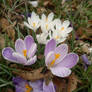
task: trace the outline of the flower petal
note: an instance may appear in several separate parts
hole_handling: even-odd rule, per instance
[[[7,47],[8,48],[4,48],[2,51],[2,54],[5,59],[10,61],[15,62],[16,60],[15,56],[14,58],[12,54],[14,51],[11,47]]]
[[[36,54],[35,56],[31,58],[27,61],[25,65],[31,65],[35,63],[37,59],[37,58]]]
[[[29,35],[25,37],[24,41],[27,51],[27,53],[34,42],[34,40],[32,36],[30,35]]]
[[[38,5],[38,1],[29,1],[30,5],[31,3],[33,7],[37,7]]]
[[[63,44],[59,45],[57,48],[56,46],[55,53],[56,54],[60,54],[60,57],[56,60],[54,65],[60,63],[64,58],[67,54],[68,52],[68,48],[67,44]]]
[[[53,12],[49,14],[48,17],[48,21],[52,22],[50,21],[52,21],[54,17],[54,13]]]
[[[16,92],[24,92],[26,90],[25,85],[29,83],[27,81],[22,79],[23,78],[18,77],[14,77],[12,80],[16,90]]]
[[[64,67],[71,68],[76,65],[79,59],[78,55],[74,53],[69,53],[60,63],[55,66],[60,67]]]
[[[47,56],[45,58],[45,62],[46,66],[49,66],[51,63],[55,58],[54,52],[52,51],[50,52],[49,52]]]
[[[23,55],[23,50],[27,49],[25,48],[25,44],[23,40],[21,39],[17,39],[19,40],[16,40],[15,44],[15,48],[16,52],[21,53],[19,54]]]
[[[50,68],[51,72],[55,75],[59,77],[66,77],[70,75],[71,74],[71,70],[65,67],[52,67],[54,68]]]
[[[45,52],[44,54],[46,57],[49,52],[54,50],[56,46],[56,41],[54,39],[50,39],[52,40],[48,41],[47,45],[46,43]]]
[[[42,19],[41,22],[46,20],[46,18],[45,14],[42,14],[41,19]]]
[[[37,80],[33,82],[29,82],[29,84],[33,89],[37,89],[42,90],[43,89],[42,85],[43,87],[43,81],[41,80]]]
[[[68,27],[66,30],[66,33],[70,33],[73,29],[72,27]]]
[[[35,52],[36,54],[37,47],[36,43],[33,43],[31,46],[31,47],[28,52],[28,58],[32,58],[30,57],[34,56]]]
[[[13,57],[17,58],[16,59],[16,63],[23,64],[24,64],[24,66],[27,61],[25,57],[20,54],[16,52],[14,52],[12,53]]]
[[[31,29],[33,28],[30,26],[31,25],[26,22],[24,22],[24,25]]]
[[[56,92],[54,86],[54,85],[52,81],[47,85],[45,84],[45,80],[43,83],[43,92]]]
[[[70,21],[69,20],[65,20],[63,23],[63,25],[66,29],[70,24]]]

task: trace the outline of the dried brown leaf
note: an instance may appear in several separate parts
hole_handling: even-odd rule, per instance
[[[5,41],[4,36],[0,34],[0,49],[4,48],[5,46]]]
[[[82,83],[81,82],[73,72],[71,76],[69,76],[68,84],[67,91],[67,92],[71,92],[75,90],[77,87],[78,83]]]
[[[66,91],[67,87],[66,79],[59,78],[54,76],[53,81],[56,87],[56,92],[68,92]]]
[[[52,74],[48,71],[46,74],[41,73],[43,68],[42,67],[40,68],[35,70],[29,71],[18,69],[16,70],[18,71],[13,71],[13,74],[17,75],[23,78],[23,79],[33,81],[41,79],[46,77]]]
[[[0,20],[0,24],[3,32],[6,32],[11,39],[14,40],[15,38],[15,31],[13,27],[17,24],[16,23],[15,21],[11,26],[7,19],[3,18]]]

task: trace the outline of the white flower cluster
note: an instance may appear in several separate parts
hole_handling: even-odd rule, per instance
[[[68,35],[73,29],[74,28],[70,27],[69,28],[70,22],[67,20],[63,22],[62,23],[60,19],[54,19],[54,13],[51,13],[47,16],[44,15],[46,14],[42,14],[41,19],[39,17],[35,12],[32,12],[31,17],[28,17],[28,23],[26,22],[24,22],[24,26],[25,25],[29,28],[33,30],[34,30],[35,33],[40,26],[41,28],[42,33],[36,35],[36,36],[38,43],[42,44],[46,44],[48,41],[48,40],[52,39],[52,38],[56,40],[57,44],[62,42],[65,41]]]

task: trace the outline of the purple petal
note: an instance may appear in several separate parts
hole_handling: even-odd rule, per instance
[[[20,77],[13,77],[12,82],[13,80],[14,85],[20,86],[21,87],[25,87],[25,84],[28,82]]]
[[[35,57],[30,58],[25,65],[31,65],[35,63],[37,59],[37,56],[33,56]]]
[[[12,54],[14,51],[11,47],[7,47],[8,48],[4,48],[2,51],[2,54],[5,59],[10,61],[15,62],[16,60],[15,56],[14,58]]]
[[[29,35],[25,37],[24,42],[26,46],[27,51],[29,51],[30,48],[34,42],[34,40],[32,36],[30,35]]]
[[[87,54],[85,54],[81,56],[84,63],[88,65],[90,65],[90,63],[86,55]]]
[[[68,52],[68,48],[67,44],[63,44],[59,45],[57,48],[56,46],[55,53],[56,54],[60,54],[60,56],[55,62],[55,64],[57,64],[61,62],[67,54]]]
[[[45,84],[45,80],[43,83],[43,92],[56,92],[54,86],[54,85],[52,81],[47,85]]]
[[[43,81],[41,80],[36,80],[38,81],[30,82],[29,81],[29,85],[34,89],[37,89],[42,90],[43,88]],[[34,92],[35,92],[35,91],[34,90]]]
[[[16,92],[25,92],[26,89],[18,86],[15,86]]]
[[[24,66],[27,61],[25,57],[20,54],[16,52],[15,52],[11,55],[14,55],[12,56],[16,58],[16,63],[23,64],[24,64]]]
[[[50,52],[49,52],[47,56],[45,58],[45,62],[46,66],[49,66],[51,63],[55,58],[54,52],[52,51]]]
[[[29,48],[28,56],[29,58],[33,57],[37,50],[37,46],[36,43],[33,43],[31,46],[30,50]]]
[[[48,41],[47,45],[46,43],[45,51],[44,55],[47,56],[47,54],[51,51],[53,51],[56,47],[56,41],[54,39],[50,39],[52,40]]]
[[[27,49],[25,47],[24,41],[21,39],[17,39],[19,40],[16,40],[15,44],[15,48],[16,52],[17,52],[23,55],[23,50]]]
[[[52,67],[54,68],[50,68],[50,69],[54,76],[55,75],[59,77],[66,77],[70,75],[71,74],[71,70],[65,67]]]
[[[74,67],[77,63],[79,59],[78,55],[74,53],[71,53],[67,54],[67,55],[60,63],[55,66],[59,67],[63,67],[70,68]]]
[[[15,85],[16,92],[25,92],[26,90],[25,85],[29,83],[25,80],[19,77],[15,77],[11,80],[13,80],[13,84]]]

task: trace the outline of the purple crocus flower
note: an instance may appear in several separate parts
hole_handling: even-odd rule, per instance
[[[44,52],[45,58],[45,62],[46,66],[50,69],[53,74],[59,77],[66,77],[70,75],[71,74],[71,70],[70,69],[77,64],[77,63],[79,59],[78,55],[74,53],[68,53],[68,48],[67,44],[62,44],[56,47],[56,41],[53,39],[51,39],[46,45],[45,50],[45,54]]]
[[[88,66],[91,65],[91,64],[86,55],[87,54],[83,54],[81,57],[84,63],[84,69],[87,70]]]
[[[13,62],[25,65],[30,65],[35,63],[37,59],[37,56],[35,55],[37,48],[37,46],[35,42],[34,41],[32,36],[28,35],[29,36],[26,36],[24,40],[20,39],[20,38],[16,40],[15,45],[15,52],[11,47],[7,47],[2,50],[2,54],[5,59],[10,61]]]
[[[43,81],[42,80],[38,80],[34,82],[28,82],[28,81],[23,79],[19,77],[15,77],[14,79],[13,77],[13,82],[15,86],[16,92],[43,92]]]

